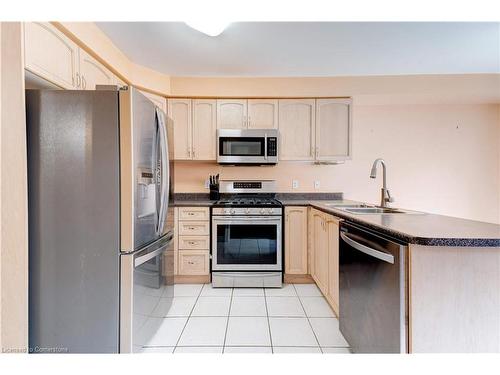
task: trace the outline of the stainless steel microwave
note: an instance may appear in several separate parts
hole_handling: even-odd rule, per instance
[[[263,164],[276,164],[278,161],[278,129],[219,129],[217,132],[217,162],[220,164],[252,164],[256,165]]]

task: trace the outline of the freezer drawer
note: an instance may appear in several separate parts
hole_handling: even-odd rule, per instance
[[[157,319],[165,316],[171,305],[173,297],[173,241],[171,235],[164,237],[150,245],[133,253],[121,255],[120,330],[120,353],[140,352],[143,346],[147,346],[151,339],[157,331],[163,319]]]

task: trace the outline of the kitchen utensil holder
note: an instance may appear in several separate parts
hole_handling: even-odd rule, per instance
[[[212,200],[218,200],[220,199],[219,186],[218,184],[209,185],[210,190],[209,195],[209,199]]]

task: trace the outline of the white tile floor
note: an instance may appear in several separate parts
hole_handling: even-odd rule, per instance
[[[210,284],[200,285],[177,284],[174,288],[174,297],[162,298],[140,331],[157,329],[156,334],[148,342],[142,343],[142,352],[147,353],[350,353],[348,345],[339,330],[338,320],[319,290],[314,284],[287,284],[282,289],[244,288],[212,288]],[[167,310],[168,303],[167,298],[171,298],[172,306]]]

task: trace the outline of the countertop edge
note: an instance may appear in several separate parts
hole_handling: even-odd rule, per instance
[[[333,208],[327,208],[315,202],[320,202],[320,199],[313,200],[301,199],[294,200],[292,199],[282,199],[283,206],[299,206],[312,207],[326,213],[331,214],[346,221],[358,224],[412,245],[416,245],[436,247],[500,247],[500,238],[454,238],[424,237],[416,236],[406,233],[390,229],[386,227],[377,225],[364,221],[362,217],[355,217]],[[181,199],[173,201],[173,207],[211,207],[215,201],[202,199],[186,200]],[[331,202],[331,200],[324,200],[327,201]]]

